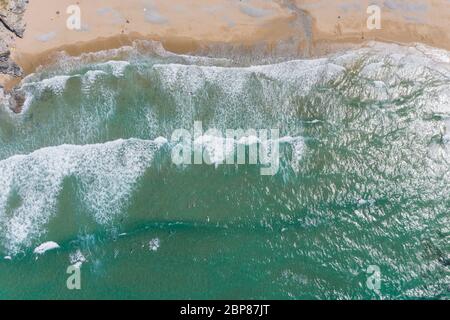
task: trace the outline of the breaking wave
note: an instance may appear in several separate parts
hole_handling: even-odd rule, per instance
[[[16,115],[4,108],[0,108],[0,252],[11,255],[30,250],[45,241],[58,241],[63,248],[80,230],[94,232],[97,227],[125,229],[153,221],[170,221],[202,223],[215,227],[269,230],[266,252],[302,259],[309,269],[320,270],[324,265],[347,280],[349,270],[361,270],[368,260],[389,266],[391,285],[401,287],[403,281],[411,285],[402,296],[441,295],[445,278],[438,272],[418,283],[404,278],[405,270],[428,276],[428,270],[444,265],[449,221],[448,213],[450,172],[450,53],[418,44],[408,47],[392,44],[370,43],[360,48],[310,60],[279,61],[258,65],[222,58],[194,57],[169,53],[154,42],[137,42],[130,46],[75,58],[60,54],[56,63],[27,77],[20,88],[26,99],[22,113]],[[175,129],[191,130],[195,121],[202,121],[205,129],[279,129],[283,147],[280,171],[273,177],[260,177],[258,167],[177,167],[170,162],[171,136]],[[228,153],[224,139],[203,135],[195,140],[215,163],[221,163]],[[303,279],[295,276],[295,270],[284,270],[282,280],[286,288]],[[232,144],[252,145],[257,137],[247,137]],[[70,261],[89,264],[91,259],[78,260],[78,248],[67,248],[77,254]],[[335,263],[337,257],[345,259],[341,265]]]

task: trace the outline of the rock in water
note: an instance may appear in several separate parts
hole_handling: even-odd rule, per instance
[[[12,111],[17,114],[22,112],[23,106],[25,102],[25,95],[24,97],[23,93],[19,92],[16,90],[14,90],[11,95],[11,97],[9,101],[10,106],[9,106]]]

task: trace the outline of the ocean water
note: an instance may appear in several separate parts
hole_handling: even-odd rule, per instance
[[[410,47],[376,43],[323,58],[253,64],[233,60],[175,55],[150,42],[140,42],[128,47],[73,58],[61,54],[52,67],[42,68],[24,80],[21,89],[26,98],[23,112],[17,116],[4,107],[0,107],[0,299],[88,299],[147,299],[446,299],[450,298],[450,53],[418,44]],[[211,165],[175,165],[171,155],[177,143],[170,139],[176,129],[192,130],[195,121],[201,121],[204,129],[280,129],[280,166],[275,176],[259,174],[264,165],[223,165],[218,161]],[[204,153],[219,161],[225,146],[203,135]],[[81,290],[67,288],[68,266],[79,267]],[[374,266],[379,269],[379,291],[370,286]],[[242,143],[249,154],[251,143]]]

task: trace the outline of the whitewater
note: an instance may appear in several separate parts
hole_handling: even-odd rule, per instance
[[[171,54],[155,43],[140,42],[127,47],[74,57],[62,54],[55,64],[25,77],[19,90],[27,97],[21,114],[15,114],[3,104],[0,109],[0,257],[8,257],[0,262],[0,288],[12,288],[8,284],[32,269],[42,273],[41,281],[32,282],[29,297],[35,297],[40,282],[51,281],[51,274],[79,262],[92,285],[80,295],[109,297],[107,288],[120,287],[134,297],[173,298],[224,298],[233,292],[242,298],[376,298],[365,286],[367,266],[377,264],[383,271],[386,298],[448,297],[450,172],[450,52],[418,44],[410,46],[374,43],[320,58],[286,61],[261,61],[258,65],[226,59]],[[280,129],[281,145],[280,169],[274,177],[261,177],[260,166],[182,166],[172,163],[170,138],[175,129],[192,128],[195,121],[201,121],[206,129]],[[199,141],[213,160],[224,160],[223,142],[203,135]],[[0,289],[7,298],[18,294],[12,289]],[[138,272],[149,275],[142,281],[133,280]],[[68,295],[63,289],[54,290],[59,298]],[[51,250],[34,250],[49,242]],[[232,283],[243,284],[238,294]],[[132,294],[126,281],[135,284]],[[252,136],[242,143],[249,147]],[[207,281],[199,277],[206,272]]]

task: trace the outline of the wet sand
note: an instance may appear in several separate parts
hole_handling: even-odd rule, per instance
[[[423,1],[419,0],[405,2],[398,0],[374,1],[275,0],[271,1],[263,0],[240,1],[236,0],[173,0],[169,1],[153,0],[78,0],[77,4],[81,10],[81,30],[71,30],[67,27],[68,9],[73,0],[30,0],[25,16],[27,28],[23,39],[18,39],[11,48],[12,57],[24,70],[26,75],[33,72],[38,66],[52,62],[52,52],[65,51],[71,55],[119,47],[128,44],[137,39],[148,39],[161,41],[166,49],[178,53],[197,53],[208,54],[220,48],[223,53],[232,48],[253,53],[254,47],[266,54],[305,57],[322,55],[350,45],[363,43],[370,40],[404,43],[420,42],[433,46],[450,50],[450,13],[448,0]],[[371,30],[367,29],[367,6],[375,2],[381,7],[381,30]],[[2,77],[0,82],[11,88],[21,80]]]

